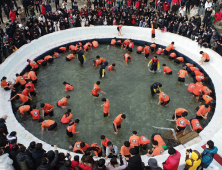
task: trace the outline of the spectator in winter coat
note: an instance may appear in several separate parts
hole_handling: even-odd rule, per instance
[[[12,21],[13,22],[16,18],[16,11],[12,8],[9,13],[9,17]]]
[[[163,5],[163,11],[169,12],[168,11],[170,8],[170,4],[171,3],[167,2],[167,0],[165,0],[165,1]]]
[[[162,170],[162,168],[158,166],[157,161],[155,158],[150,158],[148,161],[148,166],[149,164],[148,169],[151,170]]]
[[[44,149],[42,149],[42,144],[41,143],[37,143],[36,146],[37,147],[33,150],[32,155],[33,160],[34,158],[35,166],[38,167],[39,167],[40,163],[41,165],[42,158],[46,157],[45,156],[45,152],[46,153]]]
[[[6,120],[8,116],[7,115],[3,115],[1,119],[0,117],[0,128],[3,128],[4,130],[4,134],[7,135],[8,133],[7,127],[6,124]]]
[[[48,2],[47,5],[44,7],[46,8],[46,12],[52,12],[52,9],[50,4]]]
[[[41,12],[44,16],[46,13],[46,8],[44,3],[43,2],[41,8]]]
[[[3,170],[14,170],[14,168],[12,164],[13,164],[13,160],[9,158],[9,154],[8,153],[4,153],[4,150],[2,149],[0,149],[0,169]]]
[[[54,146],[54,150],[56,151],[49,150],[51,151],[48,151],[46,155],[48,159],[50,166],[50,170],[55,168],[54,167],[54,166],[58,160],[59,159],[58,154],[57,146],[55,144]]]
[[[168,151],[169,155],[170,155],[167,159],[163,164],[163,170],[177,170],[179,165],[181,155],[178,151],[173,148],[169,148]]]
[[[130,156],[128,165],[127,170],[136,170],[134,169],[139,170],[143,170],[142,161],[140,155],[138,154],[136,149],[135,148],[131,148],[129,152],[130,152]]]
[[[22,145],[21,145],[19,149],[21,151],[17,154],[16,159],[17,164],[18,162],[18,167],[14,167],[17,169],[15,170],[21,170],[34,169],[35,167],[34,161],[32,159],[26,152],[26,147]]]
[[[204,149],[204,150],[201,154],[202,157],[201,164],[197,169],[203,170],[203,168],[207,168],[211,163],[213,160],[214,156],[218,151],[218,149],[215,145],[214,147],[214,142],[210,140],[209,140],[206,145],[206,149]]]

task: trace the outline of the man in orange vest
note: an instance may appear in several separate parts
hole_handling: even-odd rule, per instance
[[[200,64],[200,66],[201,64],[202,66],[203,62],[209,62],[210,61],[210,57],[209,56],[206,52],[200,51],[200,53],[202,56],[200,62],[199,60]]]
[[[190,119],[191,127],[192,125],[192,130],[198,132],[196,133],[200,133],[203,129],[201,125],[200,124],[199,120],[197,119]]]
[[[137,153],[139,153],[139,147],[140,145],[139,140],[139,136],[137,136],[137,131],[133,131],[132,134],[132,135],[129,139],[130,144],[137,150]]]

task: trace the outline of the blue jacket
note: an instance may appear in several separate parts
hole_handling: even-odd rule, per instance
[[[212,149],[206,149],[202,152],[201,156],[202,154],[202,161],[201,162],[207,165],[211,165],[210,164],[213,160],[214,154],[216,154],[218,150],[218,148],[214,146],[214,148]],[[210,155],[211,153],[212,155],[213,156]],[[207,154],[210,153],[209,155]]]
[[[52,9],[50,5],[46,5],[45,8],[46,6],[46,12],[52,12]]]

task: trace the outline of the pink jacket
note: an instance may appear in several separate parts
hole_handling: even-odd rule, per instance
[[[9,16],[12,21],[13,22],[16,18],[16,11],[12,12],[12,10],[10,10]]]
[[[179,165],[181,155],[180,152],[179,153],[176,149],[176,154],[172,156],[169,156],[167,159],[165,164],[163,164],[163,170],[177,170]]]

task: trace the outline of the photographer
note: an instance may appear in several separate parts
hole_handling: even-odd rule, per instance
[[[108,143],[107,141],[106,155],[105,159],[110,158],[116,157],[117,158],[118,151],[118,147],[115,145],[114,145],[109,141]]]
[[[197,150],[187,149],[186,152],[186,157],[185,162],[186,162],[185,166],[185,170],[190,170],[190,168],[192,169],[196,169],[201,163],[201,155]],[[191,158],[190,156],[191,153]]]

